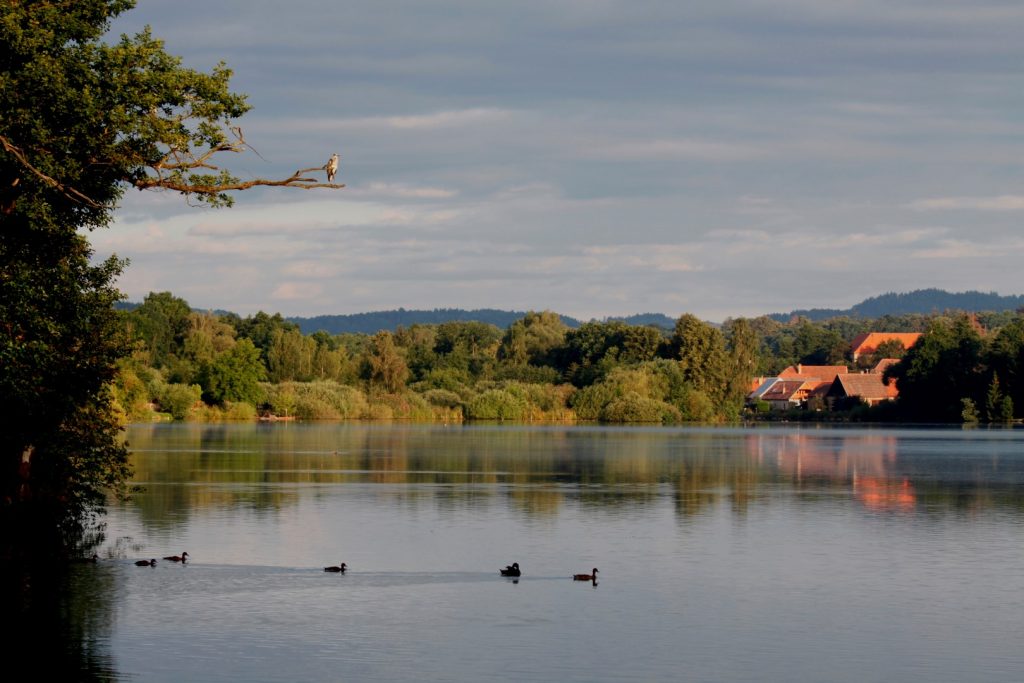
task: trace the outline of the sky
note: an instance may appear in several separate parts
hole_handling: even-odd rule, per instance
[[[186,66],[207,71],[222,60],[234,71],[232,85],[254,108],[238,121],[256,152],[222,160],[241,178],[281,178],[340,154],[339,190],[259,189],[238,193],[233,209],[197,208],[173,193],[127,191],[113,225],[90,235],[98,257],[114,253],[131,261],[118,285],[132,302],[152,291],[170,291],[197,308],[303,316],[431,308],[550,310],[582,319],[655,312],[675,317],[688,312],[710,321],[814,307],[845,308],[873,295],[927,288],[1024,294],[1024,39],[1024,3],[1014,0],[296,0],[142,0],[112,26],[113,36],[149,27]]]

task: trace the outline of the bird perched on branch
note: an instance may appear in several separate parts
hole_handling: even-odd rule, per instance
[[[329,183],[333,183],[335,177],[338,169],[339,161],[339,155],[335,152],[330,158],[324,168],[325,168],[327,175],[327,179]]]

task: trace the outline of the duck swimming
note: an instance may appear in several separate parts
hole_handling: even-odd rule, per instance
[[[139,560],[135,562],[135,566],[154,566],[158,563],[156,559],[152,559],[150,560]]]
[[[517,562],[515,562],[503,569],[499,570],[501,575],[504,576],[517,577],[521,576],[521,571],[519,566]]]
[[[179,562],[184,563],[187,561],[188,553],[183,551],[180,556],[177,555],[164,557],[163,559],[174,562]]]
[[[573,574],[573,580],[578,581],[596,581],[597,577],[598,570],[596,567],[592,569],[592,574]]]
[[[346,571],[347,567],[346,563],[342,562],[339,566],[332,566],[324,567],[324,572],[330,572],[343,573]]]

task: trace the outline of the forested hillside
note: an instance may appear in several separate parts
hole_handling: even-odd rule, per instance
[[[773,313],[770,317],[783,322],[794,317],[802,317],[817,321],[843,316],[874,318],[888,315],[931,314],[953,311],[974,312],[993,311],[1012,311],[1024,308],[1024,296],[1004,296],[993,292],[987,293],[972,291],[953,293],[937,289],[925,289],[904,293],[888,293],[867,299],[847,309],[815,309],[795,310],[789,313]]]

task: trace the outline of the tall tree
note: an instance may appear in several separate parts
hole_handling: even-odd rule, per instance
[[[382,331],[372,337],[370,349],[367,358],[367,378],[371,386],[378,387],[389,393],[396,393],[404,387],[409,375],[409,371],[405,361],[396,347],[392,333]]]
[[[125,449],[118,443],[105,388],[126,348],[118,336],[113,304],[119,296],[112,283],[124,265],[114,257],[99,265],[90,264],[91,250],[82,232],[109,225],[117,200],[128,187],[173,190],[217,206],[231,204],[230,192],[260,185],[289,185],[295,187],[343,187],[304,176],[305,168],[282,180],[240,180],[214,164],[221,153],[245,151],[246,141],[234,121],[248,109],[244,96],[229,92],[230,70],[219,64],[208,74],[185,68],[147,31],[110,45],[101,41],[113,18],[134,6],[133,0],[82,0],[55,2],[13,0],[0,4],[0,286],[0,528],[6,540],[66,541],[82,530],[103,499],[103,488],[122,484],[127,473]]]
[[[677,321],[672,339],[672,345],[675,350],[675,356],[681,367],[685,378],[698,390],[702,392],[714,401],[719,402],[725,398],[728,372],[727,365],[728,357],[723,336],[720,330],[700,320],[691,314],[684,314]]]
[[[933,321],[917,343],[907,351],[901,362],[890,367],[886,372],[886,379],[896,379],[899,396],[899,404],[909,418],[917,420],[953,422],[962,420],[965,399],[969,399],[975,406],[983,403],[983,391],[982,340],[978,331],[965,315],[952,320],[940,318]]]

